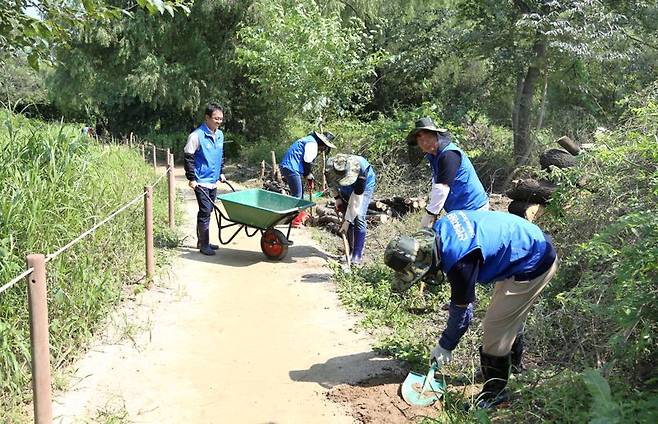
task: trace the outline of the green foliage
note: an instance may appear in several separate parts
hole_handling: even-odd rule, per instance
[[[619,405],[612,399],[610,387],[608,383],[598,370],[588,369],[583,372],[583,379],[588,390],[592,398],[591,410],[590,415],[592,419],[590,421],[591,424],[600,424],[620,422],[620,416]]]
[[[293,111],[299,116],[312,120],[318,118],[322,119],[330,113],[339,114],[346,110],[353,110],[368,101],[371,95],[371,87],[367,80],[374,75],[374,68],[383,56],[383,52],[369,52],[368,45],[372,40],[372,35],[365,32],[363,24],[358,18],[352,18],[348,24],[342,24],[337,13],[323,14],[319,4],[315,0],[295,1],[283,1],[257,1],[251,6],[252,19],[241,25],[237,34],[240,44],[236,52],[235,62],[245,68],[250,82],[260,88],[263,99],[273,108],[279,109],[284,116]]]
[[[142,187],[156,180],[150,167],[143,164],[138,152],[115,146],[100,146],[79,131],[79,126],[63,125],[49,125],[0,110],[0,179],[3,183],[0,187],[0,281],[4,284],[25,270],[25,256],[30,252],[52,253],[142,192]],[[121,214],[48,264],[47,272],[52,364],[56,368],[67,362],[84,340],[90,336],[100,320],[104,319],[110,306],[121,298],[124,284],[142,274],[144,258],[143,251],[143,221],[139,202],[131,209]],[[28,393],[30,349],[29,322],[24,280],[0,295],[0,410],[7,411],[17,408]],[[171,235],[160,230],[166,223],[166,184],[159,184],[155,197],[155,218],[156,238],[171,241]]]
[[[28,61],[33,68],[38,69],[40,61],[50,61],[50,49],[55,45],[64,45],[69,42],[74,34],[85,29],[94,27],[97,23],[107,23],[118,19],[123,16],[131,14],[129,6],[119,7],[102,0],[75,0],[71,1],[55,0],[41,0],[37,2],[22,0],[8,0],[0,3],[0,51],[16,54],[23,52],[28,54]],[[136,4],[152,13],[168,13],[173,16],[175,10],[189,11],[187,4],[189,0],[138,0]]]

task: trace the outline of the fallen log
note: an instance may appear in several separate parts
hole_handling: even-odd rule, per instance
[[[538,218],[545,212],[545,207],[539,204],[526,202],[525,201],[513,200],[508,206],[508,212],[516,215],[526,219],[531,222],[535,221]]]
[[[568,152],[574,156],[576,156],[580,153],[581,149],[580,146],[573,141],[568,137],[567,136],[563,136],[557,140],[557,143],[562,147]]]
[[[366,219],[368,223],[376,225],[385,223],[389,221],[391,219],[389,215],[385,214],[375,214],[371,215],[367,215]]]
[[[530,203],[535,203],[544,204],[548,202],[557,187],[552,183],[545,181],[537,181],[533,179],[512,180],[512,186],[507,190],[506,194],[510,199],[522,201]]]
[[[576,166],[576,159],[569,153],[563,150],[557,149],[550,149],[540,155],[540,161],[541,169],[548,169],[551,165],[561,169]]]
[[[317,224],[321,226],[324,226],[330,223],[333,223],[339,225],[343,222],[342,221],[338,216],[333,215],[322,215],[324,216],[319,216],[317,219]]]

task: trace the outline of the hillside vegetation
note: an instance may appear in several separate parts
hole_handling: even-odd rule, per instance
[[[116,146],[101,145],[80,132],[80,125],[47,124],[0,110],[0,252],[0,282],[5,283],[26,269],[25,257],[29,253],[52,253],[141,193],[145,185],[152,184],[156,178],[151,168],[144,164],[138,151]],[[139,202],[48,264],[47,270],[52,366],[57,369],[77,355],[82,344],[106,316],[111,306],[121,299],[125,291],[134,291],[141,287],[144,263],[143,202]],[[29,322],[25,281],[20,282],[0,295],[0,411],[18,411],[23,401],[30,398],[30,345]],[[166,225],[166,185],[160,183],[155,198],[156,237],[164,240],[172,236],[162,230]]]

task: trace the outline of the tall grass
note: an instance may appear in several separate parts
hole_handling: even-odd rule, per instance
[[[2,285],[26,269],[25,258],[29,252],[51,253],[142,192],[143,186],[153,183],[156,177],[151,168],[144,164],[138,152],[115,146],[101,146],[82,134],[76,126],[46,124],[0,110],[0,250],[0,281]],[[119,300],[125,283],[138,281],[144,267],[143,232],[143,207],[138,203],[48,264],[47,273],[50,328],[51,360],[54,367],[60,366],[69,359],[107,313],[108,309]],[[0,411],[19,411],[24,401],[29,400],[30,360],[29,323],[25,284],[20,283],[0,295]],[[156,190],[155,203],[156,232],[166,224],[166,185],[161,183]]]

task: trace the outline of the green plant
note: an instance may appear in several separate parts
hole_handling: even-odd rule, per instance
[[[58,124],[51,125],[0,110],[0,181],[4,181],[0,188],[0,281],[7,282],[25,269],[25,255],[30,252],[50,253],[63,246],[125,203],[141,194],[144,186],[157,180],[151,168],[144,164],[138,152],[121,147],[100,145],[79,132],[79,126]],[[71,360],[80,345],[89,337],[112,305],[121,299],[124,284],[142,274],[144,265],[142,202],[138,203],[47,264],[47,274],[52,364],[56,369]],[[23,283],[19,284],[0,295],[0,410],[17,411],[28,396],[30,346],[28,308]],[[167,225],[166,184],[160,183],[155,190],[154,212],[156,229]]]

